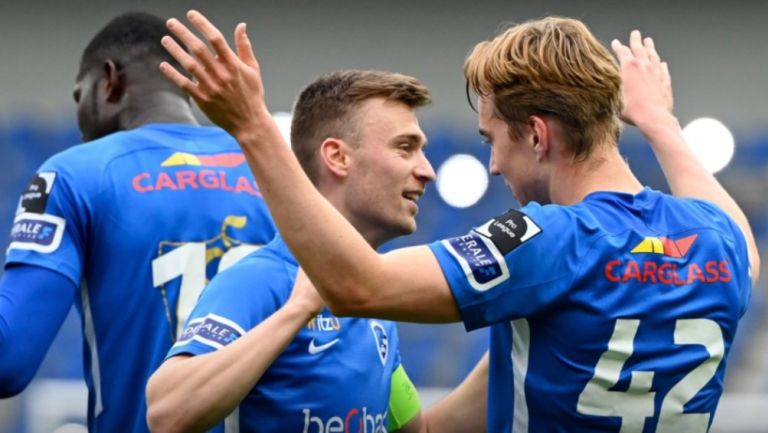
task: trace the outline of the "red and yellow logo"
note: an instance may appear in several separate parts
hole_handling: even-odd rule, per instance
[[[689,263],[678,263],[678,261],[660,260],[641,261],[632,259],[625,261],[616,259],[608,262],[605,267],[604,272],[606,279],[614,283],[635,282],[639,283],[666,284],[678,286],[687,285],[697,282],[704,283],[729,282],[732,278],[727,260],[709,260],[702,264],[693,262]],[[676,240],[665,237],[646,237],[629,252],[636,255],[647,254],[661,255],[665,258],[681,259],[686,257],[692,248],[698,236],[695,234]]]
[[[254,181],[247,176],[239,175],[233,182],[232,175],[223,169],[237,167],[245,162],[245,157],[240,153],[233,152],[208,155],[199,155],[183,152],[175,152],[159,165],[164,168],[177,167],[199,167],[203,169],[190,169],[156,173],[144,172],[137,174],[132,180],[132,188],[139,193],[145,193],[164,190],[175,191],[190,189],[219,189],[234,193],[246,193],[253,196],[261,197],[260,190]]]
[[[699,235],[695,234],[678,240],[674,240],[664,237],[647,237],[630,251],[632,254],[645,253],[661,254],[665,256],[679,258],[685,257],[696,239]]]

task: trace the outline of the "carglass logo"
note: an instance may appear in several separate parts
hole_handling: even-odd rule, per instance
[[[303,433],[387,433],[387,413],[369,413],[367,407],[363,406],[362,409],[354,408],[350,410],[343,416],[333,416],[325,420],[318,416],[314,416],[308,408],[303,409],[304,419],[304,424]]]

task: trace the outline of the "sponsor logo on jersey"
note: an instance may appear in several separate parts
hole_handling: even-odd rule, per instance
[[[339,317],[331,316],[327,317],[320,313],[310,320],[307,324],[307,329],[313,331],[319,331],[328,332],[339,331],[341,328],[341,323]]]
[[[16,216],[11,230],[9,250],[14,249],[31,250],[43,253],[50,253],[56,250],[61,243],[66,222],[63,218],[48,214],[26,213],[21,213]]]
[[[243,335],[246,332],[235,322],[215,314],[209,314],[201,318],[191,320],[178,339],[176,345],[182,345],[192,341],[197,341],[210,346],[221,348]]]
[[[354,408],[350,410],[345,414],[340,416],[332,416],[324,419],[319,416],[313,415],[311,410],[308,408],[301,409],[304,416],[304,425],[302,433],[387,433],[387,412],[379,413],[370,413],[365,405],[361,408]]]
[[[369,325],[375,341],[377,353],[382,364],[382,365],[386,365],[386,363],[389,351],[389,341],[388,336],[386,330],[383,325],[379,322],[375,320],[370,320]]]
[[[41,214],[45,213],[45,208],[56,178],[56,172],[41,172],[34,175],[27,187],[21,195],[19,201],[16,212],[17,215],[24,213],[32,213]]]
[[[339,338],[336,338],[326,343],[318,345],[315,344],[315,339],[313,338],[309,344],[308,350],[309,354],[314,355],[322,352],[328,349],[336,344],[339,340]]]
[[[543,231],[528,215],[516,210],[511,210],[506,213],[490,220],[466,235],[441,241],[447,250],[459,263],[471,287],[478,291],[487,291],[508,279],[510,275],[504,256]]]
[[[262,197],[258,186],[253,179],[245,175],[237,175],[234,179],[232,173],[220,169],[236,167],[245,163],[245,157],[239,153],[225,153],[209,155],[198,155],[182,152],[176,152],[161,163],[160,168],[170,168],[191,167],[187,169],[153,172],[148,171],[139,173],[132,178],[132,188],[139,193],[146,193],[162,191],[183,191],[189,189],[216,189],[234,193],[244,193],[258,197]]]
[[[626,260],[615,259],[608,262],[605,267],[604,274],[606,279],[615,283],[632,282],[681,286],[696,283],[726,283],[731,281],[732,275],[727,260],[709,260],[702,263],[691,262],[683,264],[671,259],[685,259],[693,247],[698,235],[694,234],[686,237],[674,240],[666,237],[646,237],[629,252],[634,255],[657,255],[663,257],[663,261],[634,259]]]

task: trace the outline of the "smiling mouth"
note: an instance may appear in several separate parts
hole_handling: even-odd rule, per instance
[[[406,199],[415,203],[417,202],[420,197],[423,193],[418,191],[413,191],[409,192],[402,193],[402,197]]]

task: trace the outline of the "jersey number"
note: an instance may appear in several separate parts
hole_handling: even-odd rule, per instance
[[[206,284],[206,242],[195,242],[184,244],[152,261],[153,286],[159,287],[177,278],[181,277],[179,297],[175,310],[176,316],[176,328],[173,336],[174,342],[181,333],[186,322]],[[222,256],[217,271],[221,272],[242,258],[261,247],[262,246],[246,244],[233,247]],[[169,316],[169,322],[173,322]]]
[[[579,413],[587,415],[621,417],[622,423],[620,433],[642,433],[646,418],[654,416],[655,408],[654,404],[655,392],[650,391],[654,375],[652,371],[633,371],[627,391],[608,391],[618,383],[625,362],[632,355],[634,348],[634,339],[641,321],[633,319],[618,319],[607,349],[601,356],[596,365],[594,375],[580,394],[577,408]],[[695,396],[714,376],[724,355],[724,343],[721,329],[717,323],[708,319],[681,319],[676,321],[674,336],[674,343],[678,345],[703,345],[707,350],[709,357],[685,376],[669,390],[662,402],[656,433],[688,432],[693,433],[706,432],[709,424],[710,413],[683,413],[683,406]]]

